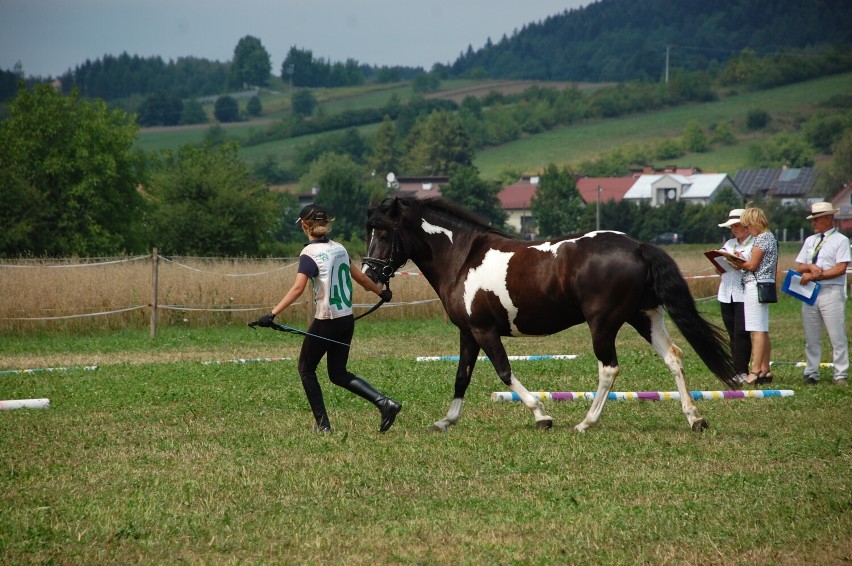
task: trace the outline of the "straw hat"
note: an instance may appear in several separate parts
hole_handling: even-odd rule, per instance
[[[729,227],[735,224],[740,223],[741,216],[745,209],[732,209],[729,214],[728,220],[723,223],[717,225],[720,227]]]
[[[828,215],[833,215],[840,211],[834,208],[832,204],[828,202],[818,202],[811,205],[811,215],[807,216],[806,219],[811,220],[820,217]]]

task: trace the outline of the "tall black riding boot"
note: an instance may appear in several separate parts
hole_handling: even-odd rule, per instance
[[[334,383],[343,387],[355,394],[373,403],[379,410],[381,414],[381,420],[379,432],[386,432],[393,424],[397,415],[403,407],[399,403],[381,394],[363,379],[352,374],[349,374],[349,379],[345,380],[341,379],[333,380]]]
[[[326,410],[321,389],[315,374],[301,376],[301,381],[316,422],[316,430],[319,432],[332,432],[332,428]]]

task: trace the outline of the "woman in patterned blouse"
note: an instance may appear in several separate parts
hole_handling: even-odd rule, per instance
[[[752,369],[745,382],[750,385],[771,383],[773,377],[770,370],[771,343],[769,336],[769,305],[758,301],[757,283],[767,281],[775,282],[778,258],[777,240],[769,230],[768,221],[763,211],[759,208],[747,207],[740,219],[741,224],[748,229],[753,238],[753,245],[750,256],[743,265],[744,275],[743,280],[745,292],[745,328],[751,333],[752,347]]]

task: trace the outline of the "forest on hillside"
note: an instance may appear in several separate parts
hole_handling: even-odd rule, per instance
[[[510,37],[504,35],[496,44],[490,40],[485,46],[475,51],[471,45],[451,66],[453,76],[470,75],[503,79],[559,80],[602,82],[608,81],[659,80],[663,75],[669,46],[669,65],[690,70],[708,70],[746,49],[761,56],[769,54],[789,55],[791,51],[821,45],[852,44],[852,3],[845,0],[825,0],[809,2],[798,0],[740,0],[733,2],[726,0],[601,0],[582,8],[571,10],[525,26]]]
[[[105,55],[102,59],[86,60],[59,77],[66,94],[77,88],[83,96],[111,101],[153,95],[186,98],[225,93],[246,83],[263,87],[273,75],[298,87],[332,87],[374,82],[388,82],[428,77],[437,80],[455,77],[506,79],[562,80],[594,82],[659,81],[665,73],[667,49],[670,68],[715,72],[724,62],[747,53],[759,58],[772,57],[788,60],[791,66],[809,67],[816,56],[814,50],[824,51],[829,46],[852,46],[852,3],[847,0],[821,0],[816,2],[747,0],[682,0],[599,0],[579,9],[564,12],[533,23],[519,22],[519,29],[476,50],[471,46],[450,65],[436,62],[431,70],[403,67],[378,67],[352,60],[337,62],[314,57],[310,49],[291,47],[279,69],[271,69],[269,54],[259,39],[248,36],[240,40],[230,61],[220,62],[189,56],[165,62],[161,57],[141,57],[125,53]],[[7,100],[16,94],[18,81],[43,82],[53,77],[22,77],[20,70],[0,70],[0,100]]]

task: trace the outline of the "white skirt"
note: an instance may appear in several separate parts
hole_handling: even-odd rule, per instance
[[[756,331],[769,332],[769,304],[758,303],[757,285],[756,281],[745,282],[744,320],[746,331]]]

